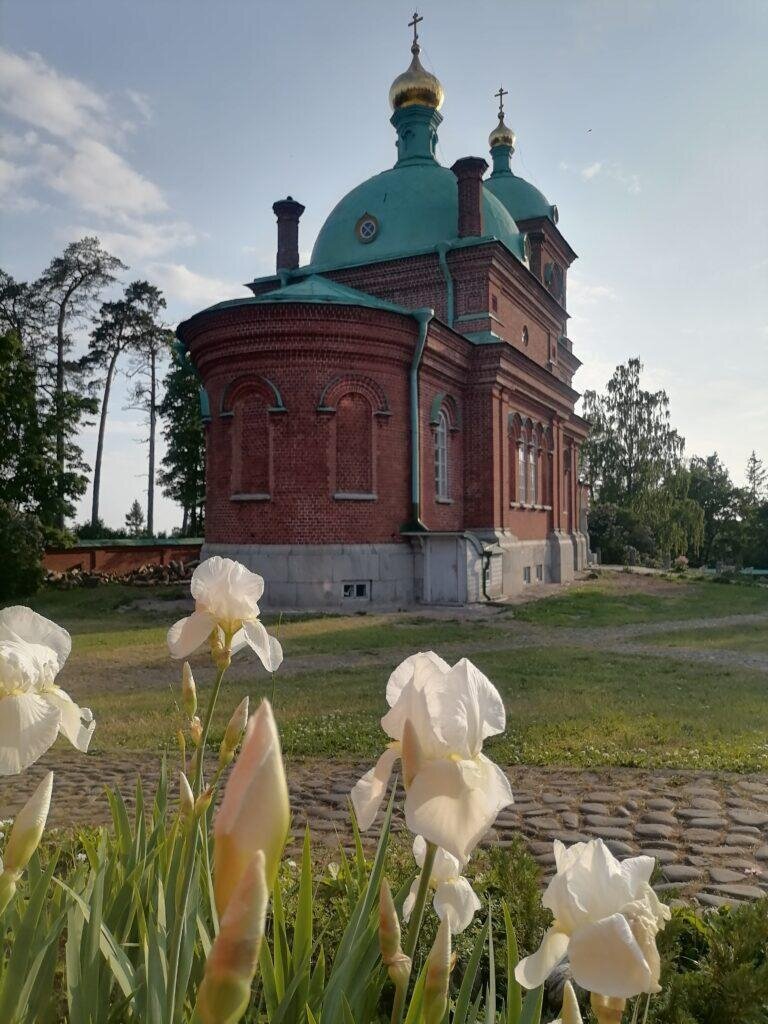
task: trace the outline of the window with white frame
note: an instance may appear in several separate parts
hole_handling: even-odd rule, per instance
[[[524,445],[520,442],[518,446],[517,500],[519,504],[524,504],[526,500],[526,457]]]
[[[449,486],[449,462],[448,457],[449,427],[448,420],[445,410],[440,410],[435,430],[435,492],[438,499],[448,500],[450,495]]]
[[[530,445],[528,449],[527,478],[527,485],[526,489],[527,495],[527,500],[529,504],[537,504],[537,486],[538,482],[537,463],[537,451],[534,445]]]

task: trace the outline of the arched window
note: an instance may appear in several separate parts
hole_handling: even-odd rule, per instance
[[[526,501],[527,489],[526,448],[522,438],[518,438],[517,445],[517,502],[524,505]]]
[[[438,499],[448,500],[450,496],[449,469],[449,427],[448,418],[445,410],[441,409],[439,413],[435,431],[435,492]]]
[[[342,396],[338,401],[336,412],[336,492],[343,494],[370,494],[374,491],[373,470],[373,411],[370,403],[364,395],[356,392],[351,392]]]
[[[533,443],[528,446],[527,481],[527,503],[532,505],[537,503],[538,497],[538,477],[537,454],[536,446]]]
[[[270,493],[270,427],[267,401],[260,391],[248,389],[236,397],[233,404],[232,459],[232,491],[234,495],[268,497]]]

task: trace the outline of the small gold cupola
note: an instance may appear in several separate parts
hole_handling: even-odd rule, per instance
[[[514,131],[505,124],[504,117],[503,98],[509,93],[501,87],[495,95],[499,100],[498,124],[491,132],[489,136],[489,145],[491,149],[497,146],[508,146],[513,153],[516,139]]]
[[[444,91],[440,81],[423,67],[419,59],[420,49],[418,41],[418,24],[424,19],[414,12],[413,21],[409,23],[414,35],[411,51],[413,57],[409,68],[395,79],[390,87],[389,96],[390,105],[394,111],[404,107],[419,105],[439,110],[444,102]]]

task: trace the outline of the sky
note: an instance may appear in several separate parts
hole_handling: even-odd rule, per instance
[[[768,66],[768,4],[759,0],[422,0],[422,61],[442,82],[446,93],[438,156],[448,166],[463,155],[485,155],[500,83],[506,90],[507,121],[518,136],[513,170],[536,184],[560,210],[560,228],[579,256],[568,280],[569,335],[583,364],[574,386],[602,389],[616,364],[639,355],[645,366],[645,385],[669,392],[673,425],[687,438],[687,455],[719,453],[739,483],[752,448],[768,462]],[[19,280],[33,279],[68,242],[92,232],[129,266],[122,283],[146,277],[165,291],[171,326],[214,301],[246,294],[242,282],[273,271],[276,234],[271,202],[290,193],[306,205],[299,244],[305,259],[326,216],[347,190],[395,162],[387,98],[390,81],[409,64],[411,1],[339,0],[4,0],[0,13],[0,113],[4,135],[0,160],[0,265]],[[116,527],[146,487],[146,431],[137,412],[125,410],[127,384],[120,380],[111,405],[101,499],[104,520]],[[168,530],[181,522],[179,509],[158,494],[155,526]],[[86,427],[81,440],[89,461],[95,448],[95,427]],[[79,520],[88,517],[90,491],[81,502]]]

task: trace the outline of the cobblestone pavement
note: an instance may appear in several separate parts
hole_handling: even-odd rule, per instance
[[[552,841],[557,838],[568,844],[600,836],[619,858],[643,852],[655,857],[659,864],[658,889],[673,891],[702,905],[711,907],[765,896],[768,891],[768,774],[743,775],[625,769],[571,770],[522,767],[508,769],[516,803],[502,812],[484,843],[509,846],[515,833],[521,834],[547,877],[553,871]],[[138,773],[148,793],[153,791],[161,765],[156,755],[133,755],[130,760],[113,755],[82,755],[58,753],[44,757],[33,769],[14,780],[0,783],[0,818],[13,816],[37,783],[44,769],[54,767],[57,773],[50,822],[52,826],[105,822],[110,818],[103,787],[119,784],[130,804]],[[350,841],[348,797],[351,786],[370,765],[314,761],[294,762],[288,767],[296,837],[308,820],[316,842],[330,848]],[[396,812],[395,829],[403,828],[402,817]]]

